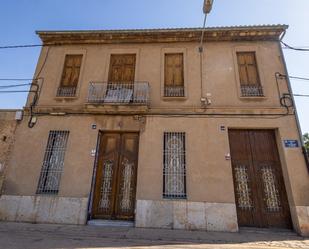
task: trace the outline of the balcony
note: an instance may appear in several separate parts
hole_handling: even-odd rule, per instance
[[[263,89],[261,85],[241,85],[241,96],[244,97],[264,97]]]
[[[88,91],[88,100],[87,100],[89,104],[124,105],[148,105],[149,101],[149,94],[150,90],[149,83],[147,82],[122,83],[111,83],[105,82],[103,83],[90,83]]]

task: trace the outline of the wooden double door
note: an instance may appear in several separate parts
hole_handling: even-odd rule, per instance
[[[292,228],[289,207],[282,172],[274,131],[272,130],[229,130],[229,137],[233,171],[235,198],[236,198],[237,213],[239,226],[267,228]]]
[[[101,136],[97,167],[92,210],[92,217],[96,219],[106,219],[129,220],[133,220],[134,218],[136,189],[137,169],[138,149],[138,143],[139,135],[136,133],[103,133]]]

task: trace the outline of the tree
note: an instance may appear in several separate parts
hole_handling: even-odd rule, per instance
[[[309,151],[309,133],[305,133],[303,136],[304,141],[306,150]]]

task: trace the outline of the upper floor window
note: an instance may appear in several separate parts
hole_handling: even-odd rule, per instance
[[[165,72],[164,81],[164,96],[167,97],[183,97],[185,96],[184,89],[184,58],[183,53],[167,53],[169,54],[165,54],[165,61],[164,68]]]
[[[237,52],[237,58],[239,73],[241,92],[241,96],[244,97],[259,97],[264,96],[263,92],[263,88],[262,88],[258,71],[255,52]]]
[[[57,96],[64,97],[73,97],[75,96],[80,74],[81,66],[83,55],[77,54],[79,55],[66,55],[65,60],[62,76],[61,80],[60,85],[57,92]]]

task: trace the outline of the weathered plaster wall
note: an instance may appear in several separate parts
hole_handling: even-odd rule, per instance
[[[14,143],[15,136],[14,136],[17,123],[15,120],[15,110],[10,111],[4,110],[0,110],[0,196],[2,193],[2,188],[6,169],[8,160]]]
[[[305,190],[309,188],[308,175],[300,148],[288,149],[283,146],[283,139],[298,139],[293,116],[271,119],[214,118],[164,117],[147,117],[145,123],[132,116],[104,116],[90,116],[40,117],[36,126],[32,129],[28,129],[26,120],[21,123],[16,132],[16,141],[7,174],[5,185],[5,196],[35,196],[38,181],[42,165],[47,138],[50,130],[69,130],[70,132],[58,197],[83,199],[88,198],[90,194],[94,162],[95,158],[91,155],[91,151],[96,148],[99,130],[112,131],[140,131],[139,156],[137,188],[137,205],[136,222],[137,226],[148,226],[157,227],[160,222],[155,219],[157,213],[166,213],[174,217],[168,226],[178,228],[178,212],[185,214],[183,227],[195,229],[200,226],[208,230],[226,230],[233,231],[237,230],[237,226],[232,226],[235,215],[235,202],[231,164],[231,160],[226,160],[225,156],[229,151],[228,128],[266,129],[276,129],[277,140],[288,197],[295,229],[304,233],[307,231],[309,199]],[[167,131],[173,131],[186,132],[187,190],[187,199],[179,202],[162,199],[163,186],[162,178],[163,166],[163,134]],[[217,218],[216,209],[222,210],[222,222],[214,223]],[[7,217],[5,210],[11,210],[10,205],[2,204],[2,216]],[[26,205],[34,206],[22,200],[19,211]],[[206,216],[206,223],[195,223]],[[80,211],[86,215],[87,207]],[[96,124],[98,129],[92,129],[92,124]],[[222,131],[219,126],[225,126],[226,130]],[[8,201],[2,198],[0,204]],[[64,223],[70,223],[73,219],[69,219]],[[147,212],[142,210],[147,206]],[[191,128],[194,121],[194,129]],[[177,207],[177,213],[173,211]],[[212,226],[208,223],[211,220]]]
[[[50,107],[82,109],[87,99],[89,82],[108,82],[109,63],[111,54],[124,54],[131,53],[136,54],[135,82],[149,82],[151,88],[150,95],[150,107],[154,109],[181,108],[188,110],[200,107],[201,88],[200,73],[200,55],[198,51],[199,43],[172,43],[166,44],[122,44],[77,46],[59,46],[51,47],[46,65],[42,74],[44,81],[41,91],[38,105],[42,107]],[[223,108],[251,108],[280,107],[275,76],[275,72],[284,73],[278,42],[256,42],[211,42],[205,43],[203,66],[203,95],[211,94],[212,107]],[[237,51],[256,51],[257,64],[262,84],[266,97],[255,100],[240,97],[239,79],[236,55]],[[178,101],[168,99],[163,97],[164,75],[164,53],[176,53],[180,52],[184,53],[184,68],[185,90],[186,97]],[[76,97],[67,99],[55,97],[61,78],[65,56],[71,53],[78,53],[84,55]],[[287,92],[286,81],[280,80],[280,88],[281,92]],[[43,60],[47,48],[43,48]]]
[[[285,109],[280,106],[276,81],[274,76],[277,71],[285,74],[278,42],[209,42],[205,44],[203,68],[203,90],[201,94],[198,43],[127,44],[58,46],[50,48],[48,59],[41,75],[44,79],[37,107],[51,112],[67,110],[76,112],[85,111],[89,82],[103,82],[108,80],[108,75],[110,55],[116,53],[134,53],[137,57],[135,81],[147,81],[150,85],[150,105],[144,122],[133,116],[98,115],[101,109],[97,108],[97,115],[69,115],[61,117],[49,116],[38,116],[38,123],[30,130],[25,119],[18,127],[16,134],[16,141],[9,164],[5,185],[5,197],[0,199],[1,213],[0,218],[11,217],[19,217],[11,220],[22,220],[23,209],[25,213],[38,213],[32,210],[48,210],[54,204],[40,206],[34,199],[48,137],[49,130],[70,130],[65,159],[58,198],[69,198],[86,199],[90,195],[94,161],[91,151],[96,148],[98,131],[140,131],[139,158],[137,186],[137,211],[136,218],[137,226],[165,226],[161,221],[155,219],[158,213],[169,219],[166,227],[199,228],[209,230],[224,230],[235,231],[235,202],[231,164],[224,156],[229,153],[228,128],[251,129],[276,129],[278,148],[294,226],[297,231],[309,235],[309,194],[309,177],[300,148],[288,149],[283,146],[283,139],[299,139],[294,116],[270,117],[242,117],[205,116],[204,113],[262,114],[271,113],[285,113]],[[187,178],[187,199],[179,202],[164,200],[162,194],[163,131],[177,131],[186,132]],[[181,51],[185,54],[185,79],[186,97],[179,100],[166,99],[162,95],[164,59],[164,52],[172,53]],[[258,98],[242,98],[239,93],[239,79],[236,58],[236,51],[255,51],[261,83],[266,97]],[[76,97],[67,99],[55,97],[61,76],[65,55],[71,53],[83,53],[84,57]],[[201,95],[209,97],[213,103],[206,109],[201,109]],[[194,117],[183,116],[173,117],[163,114],[187,112],[195,113]],[[286,80],[279,80],[279,88],[282,93],[287,92]],[[14,210],[15,195],[19,208],[15,216],[10,214],[10,209]],[[45,46],[40,57],[39,66],[43,63],[47,50]],[[57,217],[59,222],[71,223],[75,219]],[[215,210],[224,210],[221,222]],[[184,221],[180,223],[178,213],[184,214]],[[92,129],[91,124],[97,124],[97,129]],[[77,212],[86,213],[86,207]],[[52,215],[58,216],[60,212],[56,211]],[[221,132],[222,124],[227,129]],[[114,106],[115,110],[120,110],[120,106]]]

